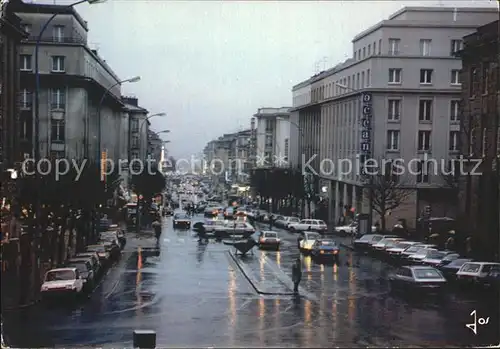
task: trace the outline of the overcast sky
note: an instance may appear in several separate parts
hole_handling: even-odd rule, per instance
[[[200,152],[208,141],[220,135],[250,127],[250,119],[259,107],[292,106],[292,86],[314,75],[316,69],[328,68],[346,59],[352,52],[351,40],[358,33],[383,19],[404,6],[496,6],[496,1],[481,0],[405,1],[347,1],[303,2],[213,1],[110,0],[100,4],[79,4],[77,10],[89,24],[89,46],[97,48],[121,79],[138,75],[142,78],[140,82],[123,86],[123,94],[138,96],[140,104],[152,113],[167,112],[167,117],[151,119],[153,130],[171,129],[171,133],[162,137],[171,141],[168,148],[172,156],[181,157]],[[55,0],[56,4],[66,4],[72,0]],[[37,0],[36,3],[54,3],[54,0]],[[325,57],[328,62],[319,64]]]

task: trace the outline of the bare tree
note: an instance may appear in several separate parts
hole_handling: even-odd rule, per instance
[[[373,210],[379,214],[382,232],[386,230],[386,214],[392,210],[400,206],[411,195],[413,191],[410,186],[406,185],[402,177],[394,174],[387,174],[381,173],[371,175],[369,182],[368,190],[365,194],[369,196],[372,194]]]

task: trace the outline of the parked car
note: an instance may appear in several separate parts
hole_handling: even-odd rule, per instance
[[[191,219],[186,214],[182,213],[178,213],[174,215],[173,220],[173,228],[175,229],[179,228],[186,229],[190,229],[191,225]]]
[[[411,264],[422,264],[422,261],[433,253],[438,251],[437,249],[427,248],[421,248],[416,251],[416,252],[412,254],[407,257],[407,261]]]
[[[383,239],[383,236],[378,234],[365,234],[353,242],[354,248],[358,250],[369,250],[373,244],[377,243],[378,242]]]
[[[208,218],[214,218],[218,217],[219,214],[221,209],[220,207],[216,207],[212,206],[213,207],[207,207],[204,211],[204,216]]]
[[[338,226],[334,228],[335,232],[342,236],[349,235],[354,235],[358,234],[358,222],[354,221],[348,225],[344,225]],[[375,226],[372,226],[372,233],[376,233],[377,229]]]
[[[339,253],[340,253],[340,249],[336,242],[332,240],[328,239],[316,239],[312,246],[311,253],[311,257],[316,260],[327,261],[333,261],[338,264],[340,260]]]
[[[372,246],[372,251],[377,252],[381,252],[385,251],[386,247],[391,248],[395,246],[397,242],[402,241],[405,239],[394,237],[385,237],[373,245]]]
[[[491,288],[495,290],[500,290],[500,265],[495,265],[493,266],[492,266],[489,272],[485,278],[484,279],[484,285],[489,288]]]
[[[423,292],[442,292],[447,283],[445,277],[436,268],[425,266],[403,266],[394,273],[389,276],[389,281],[391,286],[391,290],[397,291],[400,290],[406,292],[418,292],[419,296]]]
[[[395,259],[399,257],[399,255],[403,252],[408,248],[414,245],[418,244],[418,242],[408,241],[398,241],[394,246],[386,249],[385,251],[389,256],[391,259]]]
[[[84,289],[87,291],[91,291],[95,284],[95,277],[92,265],[91,258],[73,258],[67,261],[66,267],[70,268],[74,268],[78,270],[81,277],[82,277],[84,284]]]
[[[459,254],[451,251],[431,251],[431,252],[426,255],[426,257],[420,262],[424,265],[427,265],[431,266],[436,267],[440,266],[444,259],[447,257],[447,261],[451,262],[453,259],[457,259],[461,256]]]
[[[278,236],[277,232],[271,231],[263,231],[259,233],[259,234],[258,240],[259,248],[264,249],[268,249],[279,250],[281,241],[280,240]]]
[[[162,211],[163,216],[171,216],[175,213],[174,212],[173,208],[169,206],[165,206],[163,209],[163,213]]]
[[[321,233],[327,232],[327,227],[326,223],[322,220],[312,219],[304,219],[297,223],[293,223],[289,225],[291,231],[294,232],[306,231],[310,231],[323,232]]]
[[[314,232],[301,232],[298,241],[299,239],[299,248],[301,252],[306,253],[310,253],[314,244],[316,240],[321,238],[321,234]]]
[[[291,216],[289,217],[284,217],[286,218],[284,228],[286,229],[290,229],[290,225],[293,224],[299,223],[300,222],[300,218]]]
[[[285,224],[285,222],[286,216],[280,215],[278,215],[274,217],[274,221],[273,224],[274,226],[284,228]]]
[[[457,273],[464,264],[473,261],[470,259],[463,258],[459,258],[452,261],[448,264],[439,266],[439,268],[444,276],[446,277],[448,281],[452,281],[456,280]]]
[[[83,294],[83,280],[80,275],[78,269],[74,268],[58,268],[49,270],[45,275],[43,283],[41,286],[41,292],[42,298],[46,300],[52,297],[67,296],[75,297]]]
[[[109,264],[111,260],[111,254],[108,248],[103,244],[97,244],[95,245],[90,245],[86,246],[86,252],[92,252],[97,253],[99,260],[100,264],[104,266],[110,265]]]
[[[117,231],[107,231],[105,232],[101,232],[99,238],[99,243],[108,243],[113,244],[119,247],[120,250],[124,247],[118,237]]]
[[[399,262],[405,263],[408,262],[408,258],[412,255],[420,251],[420,249],[425,248],[433,248],[437,247],[435,245],[425,244],[416,244],[407,248],[402,252],[399,255]]]
[[[94,274],[95,278],[99,275],[102,270],[101,263],[100,263],[98,254],[95,252],[82,252],[84,253],[80,253],[76,254],[75,258],[87,258],[90,260]]]
[[[483,286],[486,279],[492,268],[500,266],[500,263],[486,262],[475,262],[468,262],[463,265],[457,273],[457,281],[462,284],[475,285],[479,286]]]

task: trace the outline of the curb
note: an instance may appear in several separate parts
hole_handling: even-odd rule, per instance
[[[41,302],[39,301],[41,300],[34,300],[36,301],[32,301],[26,304],[21,305],[16,307],[4,308],[1,310],[6,311],[14,311],[28,308],[33,306]]]
[[[258,294],[261,295],[277,295],[288,296],[292,296],[295,294],[293,293],[278,293],[264,292],[258,289],[258,288],[255,284],[255,283],[250,276],[251,273],[239,262],[237,258],[231,251],[227,251],[227,252],[234,262],[238,267],[247,280]]]

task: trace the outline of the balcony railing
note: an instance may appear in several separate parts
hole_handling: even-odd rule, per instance
[[[77,37],[43,37],[40,42],[42,43],[69,44],[86,44],[87,40],[83,38]],[[36,36],[29,36],[28,38],[24,39],[24,41],[29,42],[33,42],[37,41],[38,37]]]

